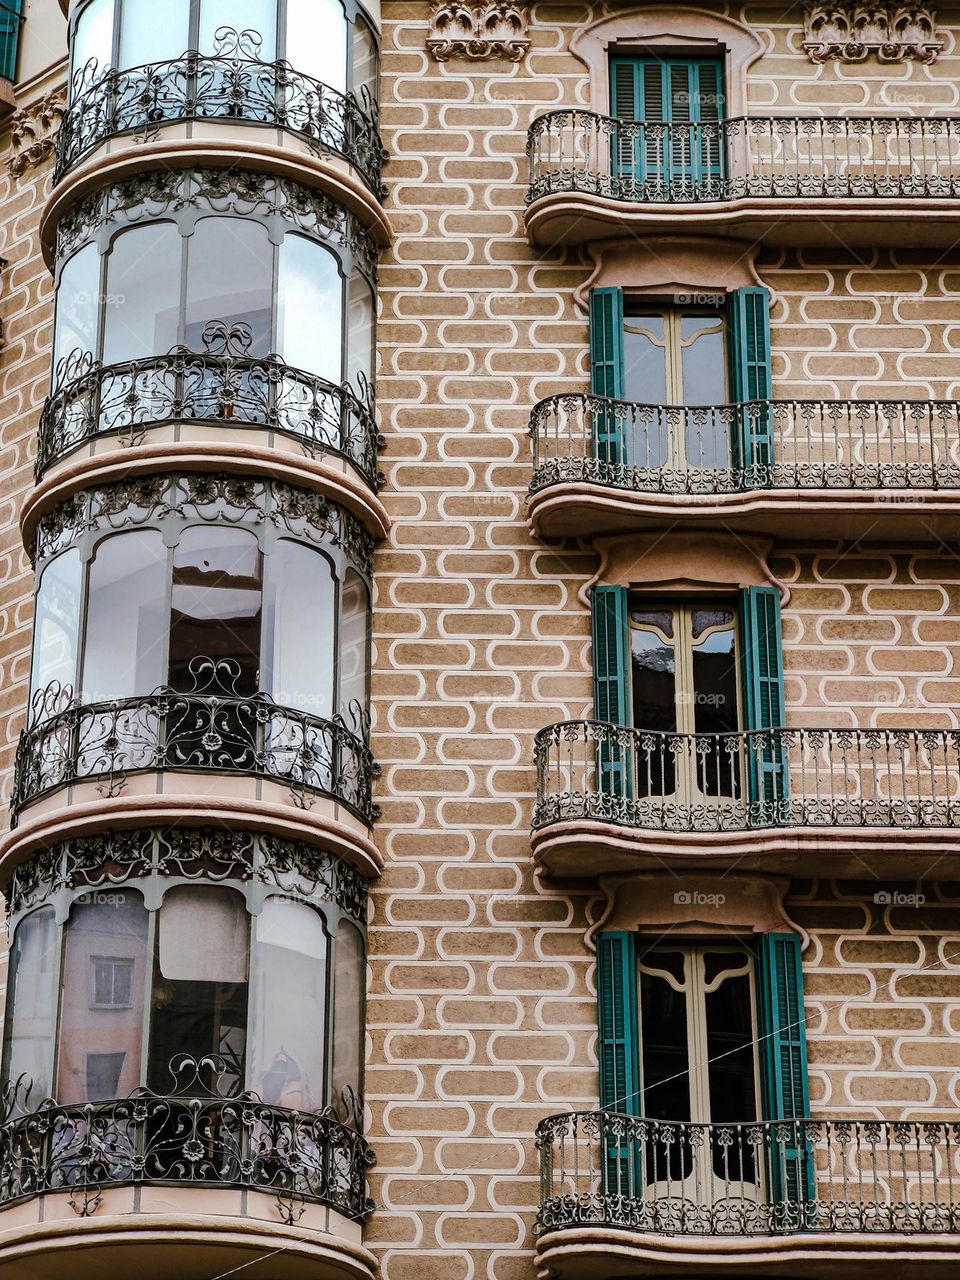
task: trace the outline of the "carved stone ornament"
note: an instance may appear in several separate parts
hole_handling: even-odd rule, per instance
[[[894,0],[870,4],[859,3],[855,0],[835,0],[834,3],[806,3],[803,47],[813,62],[820,63],[833,59],[851,63],[864,62],[871,54],[883,63],[895,63],[910,60],[933,63],[944,46],[936,31],[936,10],[928,5],[897,4]]]
[[[434,7],[430,34],[426,42],[436,61],[445,61],[455,56],[478,61],[502,58],[518,63],[529,47],[526,10],[522,5],[502,2],[459,3],[455,0],[443,0]]]
[[[17,177],[30,168],[42,163],[54,153],[58,128],[66,106],[66,90],[58,88],[22,108],[15,113],[12,120],[11,143],[12,156],[7,161],[7,169]]]

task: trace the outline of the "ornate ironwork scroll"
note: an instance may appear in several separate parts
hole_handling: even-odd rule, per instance
[[[30,725],[22,733],[18,745],[11,810],[14,823],[23,806],[51,791],[84,780],[97,780],[103,795],[116,795],[123,790],[128,774],[146,771],[208,771],[271,778],[288,784],[295,801],[306,806],[308,794],[325,795],[345,805],[367,823],[373,821],[378,811],[372,800],[372,781],[378,771],[365,738],[366,724],[358,707],[353,729],[339,716],[323,718],[277,704],[264,692],[246,698],[235,691],[240,667],[232,661],[197,657],[190,664],[191,686],[183,691],[164,686],[145,696],[93,703],[82,702],[54,683],[35,697]]]
[[[69,106],[63,118],[57,146],[56,181],[106,139],[122,134],[151,132],[168,123],[202,120],[233,120],[241,123],[269,125],[292,132],[320,151],[338,155],[354,165],[371,192],[382,197],[381,169],[386,157],[377,126],[374,104],[367,95],[362,103],[352,94],[344,94],[300,72],[285,61],[261,62],[249,33],[222,28],[219,51],[210,57],[191,50],[177,58],[128,69],[110,69],[101,74],[94,62],[78,70],[73,81]]]
[[[253,1092],[229,1096],[233,1075],[218,1058],[193,1059],[185,1054],[171,1063],[172,1088],[163,1094],[140,1088],[125,1098],[70,1105],[46,1098],[27,1113],[22,1088],[8,1091],[8,1113],[0,1124],[0,1205],[40,1195],[70,1192],[75,1211],[83,1217],[97,1212],[103,1189],[121,1185],[162,1185],[247,1188],[328,1206],[347,1217],[362,1221],[374,1207],[366,1187],[366,1169],[374,1163],[373,1153],[361,1134],[340,1121],[332,1109],[310,1113],[268,1104]]]

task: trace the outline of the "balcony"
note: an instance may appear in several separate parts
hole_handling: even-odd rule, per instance
[[[674,1275],[701,1276],[713,1267],[724,1274],[796,1276],[803,1280],[836,1275],[866,1280],[886,1261],[938,1278],[953,1274],[960,1249],[960,1125],[949,1121],[839,1120],[797,1120],[735,1124],[675,1123],[593,1111],[549,1117],[537,1127],[541,1182],[537,1253],[542,1275],[558,1280]]]
[[[283,468],[295,479],[300,472],[359,517],[376,537],[385,534],[386,516],[376,495],[382,481],[376,457],[384,441],[377,428],[372,389],[363,381],[364,399],[350,387],[289,366],[278,355],[256,358],[234,352],[196,351],[182,346],[162,355],[105,365],[78,351],[65,362],[56,390],[46,400],[40,420],[35,476],[38,483],[47,477],[52,488],[64,470],[97,473],[119,466],[127,476],[138,461],[154,469],[166,458],[182,466],[186,452],[235,470],[248,455],[252,466]]]
[[[629,123],[584,110],[561,110],[537,118],[528,132],[530,179],[526,225],[531,243],[572,245],[614,237],[686,230],[776,245],[855,245],[948,246],[960,231],[960,117],[738,117],[710,124]]]
[[[0,1274],[92,1278],[128,1269],[147,1280],[173,1275],[199,1280],[270,1257],[271,1274],[286,1280],[312,1275],[322,1280],[356,1280],[373,1276],[373,1262],[360,1245],[360,1225],[372,1208],[364,1173],[374,1158],[362,1135],[329,1111],[310,1113],[264,1103],[255,1093],[224,1094],[222,1062],[183,1056],[171,1064],[171,1091],[162,1095],[143,1088],[124,1098],[69,1105],[37,1099],[25,1113],[21,1081],[7,1089],[8,1114],[0,1126],[0,1235],[4,1253]]]
[[[782,400],[706,406],[670,406],[625,402],[588,395],[557,395],[539,402],[532,411],[529,429],[533,459],[528,511],[535,531],[541,536],[578,537],[633,531],[662,521],[722,522],[726,528],[785,536],[936,538],[960,535],[960,408],[957,401]]]
[[[381,243],[389,241],[389,230],[380,205],[384,192],[381,175],[386,153],[381,142],[373,101],[337,90],[281,61],[260,61],[258,35],[222,28],[213,54],[188,51],[176,58],[130,68],[78,72],[58,136],[54,180],[58,187],[44,216],[47,225],[88,186],[95,170],[99,180],[134,178],[148,168],[207,164],[225,166],[262,161],[279,175],[315,182],[369,225]]]
[[[960,730],[804,728],[721,734],[659,733],[592,721],[567,721],[539,731],[534,752],[538,778],[532,840],[536,861],[557,876],[582,876],[695,864],[712,869],[766,870],[788,874],[862,877],[866,865],[872,872],[916,879],[917,854],[941,857],[938,874],[956,874],[960,820]]]
[[[185,691],[163,686],[143,696],[88,703],[55,685],[40,692],[35,699],[30,726],[21,733],[16,758],[11,813],[14,827],[25,808],[69,787],[76,801],[92,783],[101,797],[113,798],[127,792],[144,797],[157,790],[156,774],[192,775],[195,787],[222,798],[243,798],[249,791],[259,799],[276,789],[284,803],[306,808],[314,797],[324,797],[351,822],[367,828],[379,812],[372,799],[372,784],[378,770],[368,746],[366,721],[359,712],[353,729],[338,715],[326,718],[275,703],[265,692],[246,697],[236,692],[239,674],[235,662],[198,658],[189,665],[193,685]],[[225,780],[232,777],[238,780],[233,791]],[[139,775],[145,779],[139,789],[134,782]]]

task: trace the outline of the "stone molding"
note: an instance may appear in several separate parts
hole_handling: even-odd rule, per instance
[[[527,35],[527,14],[523,3],[510,3],[506,0],[482,0],[478,3],[464,3],[457,0],[442,0],[434,8],[431,19],[431,28],[426,44],[436,61],[441,62],[457,57],[472,61],[503,59],[520,62],[531,44]]]
[[[10,143],[13,154],[7,161],[7,170],[17,176],[47,160],[55,149],[58,126],[66,108],[66,90],[61,86],[16,111],[12,118]]]
[[[873,54],[882,64],[914,60],[929,64],[936,60],[943,47],[936,30],[936,11],[932,6],[923,4],[898,4],[893,0],[865,3],[860,0],[835,0],[825,3],[809,2],[805,4],[803,47],[812,62],[821,63],[832,59],[848,63],[861,63]]]
[[[616,285],[633,294],[672,296],[682,305],[685,295],[690,302],[707,294],[725,294],[735,289],[763,284],[754,266],[758,247],[719,237],[661,236],[593,242],[587,247],[595,265],[590,277],[574,291],[576,302],[586,313],[589,293],[593,288]]]
[[[733,117],[746,114],[747,98],[746,92],[747,70],[765,51],[764,43],[756,31],[730,17],[692,6],[630,8],[607,16],[576,32],[570,40],[570,53],[586,66],[590,74],[590,109],[608,115],[610,106],[609,57],[619,53],[634,53],[638,50],[674,50],[680,46],[700,56],[720,56],[724,62],[727,116]]]
[[[767,559],[773,545],[772,539],[710,531],[673,529],[667,538],[662,531],[596,539],[600,562],[596,575],[585,585],[584,594],[597,582],[658,590],[710,592],[738,590],[748,586],[782,586],[769,570]]]
[[[588,945],[595,946],[596,933],[606,930],[635,931],[673,936],[720,936],[726,938],[782,931],[797,932],[805,948],[810,936],[790,918],[783,900],[790,887],[790,877],[735,872],[675,874],[652,872],[600,878],[600,886],[606,897],[604,913],[587,934]]]

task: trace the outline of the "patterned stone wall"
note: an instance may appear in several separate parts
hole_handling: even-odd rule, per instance
[[[537,728],[591,709],[589,618],[580,591],[596,565],[588,547],[535,542],[523,521],[529,408],[543,395],[587,387],[586,323],[571,296],[590,274],[586,254],[528,247],[522,231],[525,128],[543,110],[589,102],[585,69],[567,52],[571,34],[621,5],[535,4],[530,9],[530,52],[522,62],[434,62],[425,51],[430,6],[385,0],[383,72],[388,202],[396,237],[382,268],[379,387],[393,532],[377,558],[375,701],[386,870],[372,900],[368,1078],[378,1211],[367,1234],[388,1280],[525,1280],[533,1276],[531,1225],[537,1194],[534,1124],[548,1112],[596,1104],[594,965],[583,934],[600,905],[590,885],[550,886],[532,878],[527,831],[535,782],[529,759]],[[866,875],[863,885],[796,885],[790,909],[813,937],[807,953],[813,1102],[819,1114],[944,1114],[957,1100],[955,1032],[956,906],[932,883],[922,908],[885,908],[873,895],[917,886],[880,886]],[[959,563],[949,548],[906,550],[869,546],[778,547],[773,566],[792,593],[784,616],[790,723],[953,725],[960,687]],[[773,292],[776,394],[954,396],[959,256],[765,252],[758,268]],[[940,10],[946,48],[934,65],[812,64],[800,47],[802,22],[760,5],[717,7],[750,23],[770,50],[753,69],[748,101],[755,112],[951,110],[958,102],[960,11]]]

